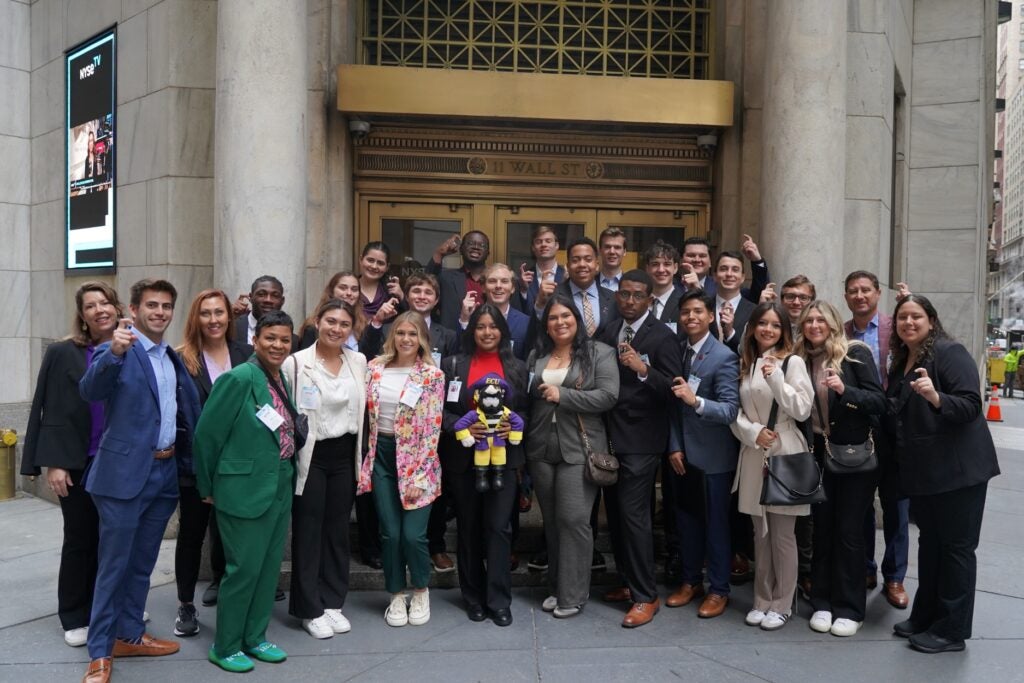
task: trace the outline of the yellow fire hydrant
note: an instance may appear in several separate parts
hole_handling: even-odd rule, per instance
[[[15,482],[15,449],[18,440],[16,431],[12,429],[0,429],[0,500],[6,500],[14,497],[16,493]]]

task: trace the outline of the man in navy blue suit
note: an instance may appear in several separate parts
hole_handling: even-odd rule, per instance
[[[513,272],[510,267],[502,263],[494,263],[484,271],[483,282],[486,301],[498,307],[505,316],[510,332],[513,354],[521,360],[525,360],[534,343],[534,318],[512,307],[510,300],[514,293],[515,283]],[[471,306],[464,305],[460,317],[459,323],[463,331],[468,324],[469,317],[478,305],[484,302],[478,302]]]
[[[543,283],[548,282],[558,285],[566,278],[566,270],[556,261],[560,246],[558,238],[553,228],[546,225],[539,225],[534,229],[531,240],[531,250],[535,258],[535,265],[532,270],[527,268],[525,264],[520,264],[519,290],[518,295],[513,298],[513,305],[523,312],[531,315],[535,314],[536,303]],[[550,290],[545,297],[551,294]]]
[[[93,362],[81,380],[80,393],[86,401],[105,401],[105,426],[97,453],[83,477],[86,490],[91,494],[100,517],[98,567],[88,640],[91,662],[84,680],[88,683],[109,681],[113,657],[170,655],[180,648],[175,642],[156,639],[144,632],[143,616],[150,580],[165,527],[178,502],[178,471],[192,473],[191,438],[200,410],[197,391],[182,362],[162,338],[172,319],[177,292],[168,281],[146,279],[132,285],[129,309],[134,320],[122,320],[109,345],[101,345]]]
[[[670,425],[669,462],[678,478],[673,483],[678,503],[677,522],[682,545],[683,583],[666,601],[668,607],[680,607],[705,594],[701,573],[706,561],[709,589],[698,611],[698,617],[709,618],[721,615],[729,601],[731,556],[729,523],[732,485],[740,447],[729,426],[736,418],[739,407],[739,358],[710,332],[714,316],[715,300],[698,289],[684,295],[679,311],[679,328],[685,336],[682,375],[674,379],[673,391],[680,401]],[[690,491],[703,491],[704,501],[687,500]]]

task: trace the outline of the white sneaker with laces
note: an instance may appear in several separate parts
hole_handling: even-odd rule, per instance
[[[392,596],[391,601],[385,613],[385,618],[386,622],[389,626],[398,627],[405,626],[409,621],[405,593],[397,593]]]
[[[342,610],[338,609],[326,609],[322,618],[328,622],[332,629],[333,633],[337,634],[348,633],[351,629],[351,625],[348,619],[342,614]]]
[[[429,589],[425,589],[421,591],[413,591],[408,612],[408,624],[416,626],[426,624],[430,618]]]
[[[762,630],[771,631],[777,630],[783,627],[789,619],[789,615],[782,614],[772,611],[768,611],[761,622],[760,627]]]
[[[312,619],[306,619],[302,620],[303,628],[313,637],[317,639],[326,639],[330,638],[334,635],[334,631],[331,626],[330,622],[325,615]]]
[[[833,626],[832,615],[829,611],[820,610],[814,612],[810,619],[809,624],[810,628],[815,631],[821,633],[828,633]]]
[[[830,631],[832,635],[842,637],[848,637],[856,634],[863,623],[849,619],[843,618],[839,618],[834,621],[831,627]]]
[[[750,626],[759,626],[764,620],[766,615],[763,611],[756,609],[752,609],[747,614],[745,618],[745,623]]]
[[[542,604],[542,610],[545,612],[553,612],[557,608],[558,604],[557,597],[555,596],[549,596],[545,598]]]
[[[88,633],[88,626],[65,631],[64,638],[66,645],[73,647],[79,647],[83,646],[87,643]]]

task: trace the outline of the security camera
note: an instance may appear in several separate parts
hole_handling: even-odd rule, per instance
[[[713,154],[718,144],[718,136],[712,133],[697,136],[697,147],[703,152],[710,155]]]
[[[357,140],[363,140],[368,136],[371,130],[371,124],[367,121],[359,119],[351,119],[348,124],[349,131],[352,137]]]

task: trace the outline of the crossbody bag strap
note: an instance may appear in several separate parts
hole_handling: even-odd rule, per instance
[[[282,401],[287,411],[291,417],[294,425],[298,419],[298,415],[290,400],[286,391],[280,384],[269,372],[262,364],[257,361],[257,364],[266,376],[270,387],[278,396]]]
[[[773,399],[768,422],[765,427],[770,431],[774,431],[778,415],[779,407],[778,403],[773,397]],[[791,355],[785,358],[782,365],[782,370],[784,378],[786,373]]]

